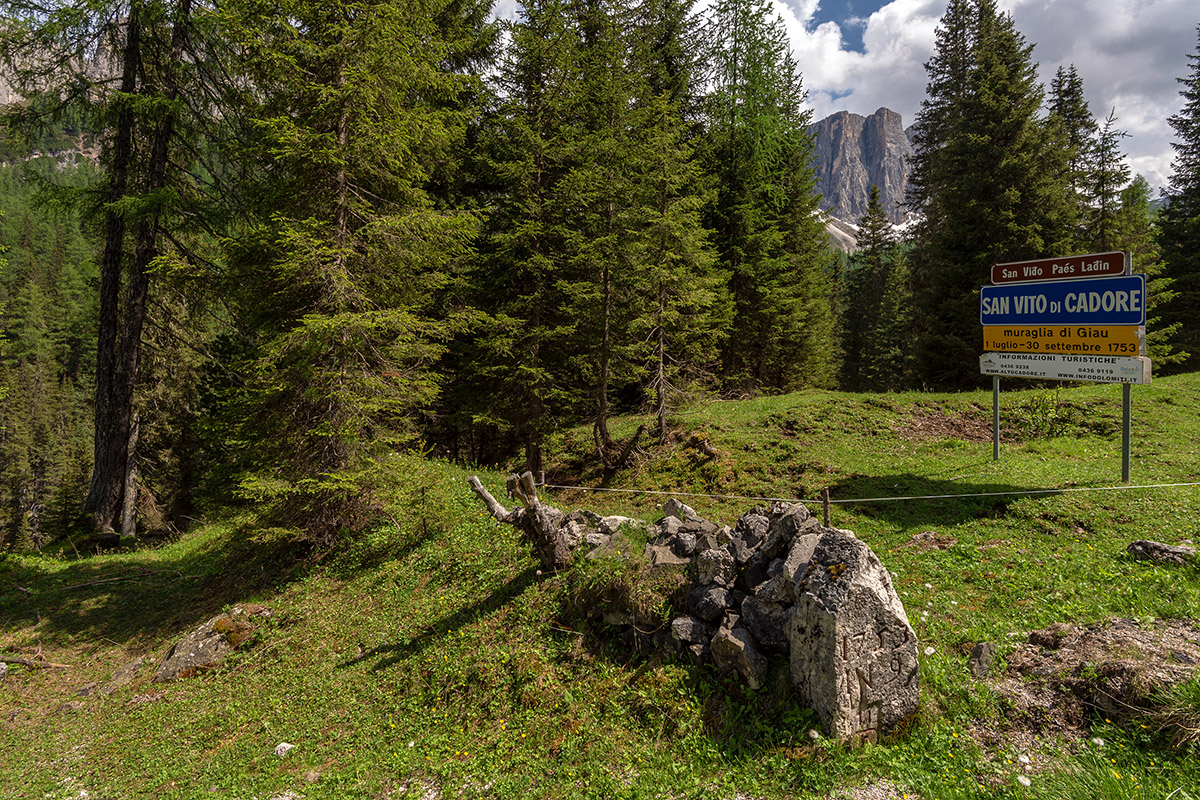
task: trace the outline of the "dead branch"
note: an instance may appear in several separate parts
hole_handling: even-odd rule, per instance
[[[61,664],[50,662],[40,662],[20,657],[0,655],[0,662],[10,664],[15,664],[31,668],[59,668],[63,669],[70,668],[70,665]]]

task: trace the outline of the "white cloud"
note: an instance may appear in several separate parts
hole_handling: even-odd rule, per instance
[[[1080,74],[1093,115],[1102,120],[1115,107],[1119,127],[1131,135],[1123,141],[1132,171],[1144,174],[1154,187],[1164,185],[1170,173],[1172,131],[1165,120],[1183,105],[1175,78],[1188,74],[1187,54],[1196,51],[1196,27],[1200,13],[1189,0],[1001,0],[1000,7],[1013,13],[1017,28],[1035,46],[1033,56],[1047,85],[1058,67],[1074,63]],[[846,51],[836,24],[812,25],[815,3],[774,0],[787,28],[809,93],[809,104],[818,119],[840,110],[867,115],[884,105],[901,114],[910,125],[925,94],[926,75],[923,66],[933,53],[936,26],[946,7],[945,0],[893,0],[870,15],[866,22],[862,53]]]
[[[1193,0],[999,0],[1000,7],[1013,13],[1017,28],[1035,48],[1033,54],[1047,87],[1058,66],[1074,64],[1082,77],[1090,109],[1100,121],[1115,107],[1119,126],[1131,135],[1123,141],[1132,171],[1144,174],[1154,187],[1165,185],[1170,172],[1172,135],[1166,120],[1183,106],[1176,78],[1188,75],[1187,54],[1196,52],[1200,11]],[[813,24],[819,0],[772,0],[788,32],[816,120],[842,109],[867,116],[883,105],[901,114],[910,125],[924,97],[927,79],[923,65],[934,52],[936,26],[945,10],[946,0],[893,0],[867,16],[863,33],[863,52],[848,50],[836,23]],[[496,15],[513,18],[517,0],[497,0]]]

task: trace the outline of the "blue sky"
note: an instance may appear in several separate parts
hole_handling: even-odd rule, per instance
[[[1122,141],[1132,172],[1144,174],[1154,188],[1164,186],[1170,175],[1172,132],[1166,120],[1183,106],[1176,78],[1188,75],[1187,54],[1196,52],[1200,5],[1194,0],[997,0],[1000,8],[1013,14],[1017,29],[1035,46],[1033,56],[1047,87],[1057,67],[1074,63],[1081,76],[1092,113],[1102,121],[1114,109],[1118,127],[1130,135]],[[867,116],[883,106],[901,114],[906,125],[911,123],[925,94],[926,76],[922,65],[933,53],[936,26],[945,10],[947,0],[771,0],[787,28],[816,120],[842,110]],[[513,17],[516,0],[497,0],[496,13],[502,17]],[[709,0],[700,0],[696,8],[701,11]]]

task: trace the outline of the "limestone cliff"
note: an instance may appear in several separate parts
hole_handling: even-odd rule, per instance
[[[819,191],[823,196],[821,208],[838,220],[856,224],[867,209],[872,185],[878,186],[883,207],[892,223],[899,224],[906,220],[904,202],[914,148],[898,114],[886,108],[881,108],[868,117],[842,111],[809,126],[815,137],[814,162]]]

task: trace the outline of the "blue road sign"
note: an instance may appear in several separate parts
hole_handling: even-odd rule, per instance
[[[1144,275],[1122,276],[1036,283],[1010,284],[981,287],[980,319],[981,325],[1145,325],[1146,292]]]

